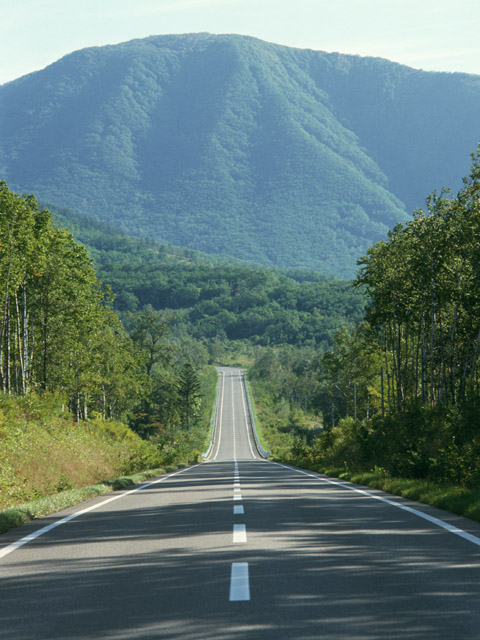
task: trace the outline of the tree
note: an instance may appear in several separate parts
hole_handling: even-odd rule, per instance
[[[170,349],[165,343],[164,339],[169,330],[169,321],[164,313],[154,310],[151,305],[146,305],[142,311],[127,315],[131,326],[130,335],[133,341],[144,355],[147,375],[151,376],[153,368],[158,364],[165,364],[169,362],[170,358]]]
[[[188,362],[183,365],[179,376],[178,387],[178,393],[180,412],[182,421],[182,425],[188,432],[192,422],[198,414],[200,403],[200,384],[199,379],[192,365]]]
[[[368,420],[373,413],[379,409],[381,398],[380,389],[381,361],[381,354],[377,341],[368,324],[364,322],[350,334],[345,327],[337,332],[333,341],[333,348],[321,357],[318,371],[320,384],[316,401],[318,407],[322,409],[324,416],[334,416],[338,418],[351,416]],[[332,427],[336,418],[332,417],[331,421]]]
[[[108,414],[115,418],[132,404],[132,394],[125,393],[125,386],[135,387],[130,373],[135,369],[132,344],[115,315],[108,307],[111,297],[108,290],[99,284],[88,251],[76,242],[68,231],[57,227],[53,222],[49,210],[39,210],[34,196],[20,196],[9,191],[5,182],[0,182],[0,387],[5,394],[25,394],[31,391],[61,392],[67,399],[77,418],[87,417],[89,408],[105,412],[108,403]]]
[[[375,245],[362,260],[357,283],[365,288],[371,302],[368,320],[384,350],[384,361],[388,382],[388,396],[395,413],[420,405],[433,407],[457,404],[480,393],[479,357],[480,353],[480,306],[478,302],[480,283],[480,147],[472,156],[472,169],[469,177],[464,180],[464,186],[455,199],[445,190],[428,198],[426,211],[417,211],[409,223],[395,227],[387,241]]]

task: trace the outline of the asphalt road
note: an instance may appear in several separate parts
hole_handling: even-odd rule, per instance
[[[208,461],[133,490],[102,497],[29,524],[0,537],[0,640],[146,639],[293,639],[472,639],[480,637],[480,526],[467,520],[378,492],[334,481],[260,459],[248,430],[243,382],[239,370],[223,369],[219,396],[217,434]],[[27,542],[25,538],[52,524],[53,528]]]

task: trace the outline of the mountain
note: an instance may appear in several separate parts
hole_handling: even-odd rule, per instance
[[[289,48],[246,37],[197,35],[161,36],[74,52],[45,69],[0,86],[0,174],[14,190],[35,193],[40,199],[87,214],[129,233],[210,253],[221,253],[269,265],[313,269],[345,277],[354,275],[356,259],[415,207],[421,206],[433,188],[458,185],[469,166],[469,155],[480,139],[480,76],[423,72],[383,60]]]

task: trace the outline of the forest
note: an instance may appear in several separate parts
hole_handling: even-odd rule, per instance
[[[283,417],[283,430],[289,437],[278,437],[278,455],[308,462],[319,467],[358,471],[381,470],[383,474],[407,478],[420,478],[472,487],[479,483],[480,447],[478,440],[480,408],[480,310],[478,293],[480,285],[480,148],[472,156],[471,172],[455,197],[446,189],[429,196],[425,210],[417,210],[409,223],[396,225],[386,240],[375,244],[360,261],[355,286],[364,291],[368,301],[365,320],[352,331],[343,328],[336,333],[331,350],[302,358],[293,358],[284,350],[267,350],[255,362],[250,374],[271,424]]]
[[[229,343],[243,340],[252,345],[309,345],[324,349],[330,345],[334,334],[341,326],[353,327],[363,318],[365,303],[364,295],[352,287],[351,282],[305,270],[275,270],[224,256],[210,255],[149,240],[127,236],[113,227],[70,211],[49,206],[58,223],[71,229],[77,241],[85,245],[93,258],[97,275],[102,282],[108,283],[115,295],[113,306],[127,323],[128,312],[135,312],[148,305],[169,314],[172,332],[186,334],[208,345],[212,342]]]
[[[197,350],[193,364],[192,353],[168,342],[169,324],[167,317],[147,305],[143,310],[130,314],[125,328],[114,309],[112,288],[99,282],[88,250],[75,241],[71,233],[54,222],[49,210],[39,208],[34,196],[21,196],[11,192],[5,182],[0,182],[0,195],[0,388],[3,396],[0,402],[0,435],[4,446],[11,442],[15,455],[4,457],[0,485],[5,472],[10,478],[7,487],[16,486],[18,478],[13,475],[19,451],[10,435],[16,428],[11,405],[14,398],[41,398],[53,410],[52,419],[70,414],[70,423],[97,424],[98,428],[108,431],[107,423],[118,424],[109,429],[125,438],[129,428],[133,452],[137,436],[148,438],[153,450],[137,459],[140,468],[153,460],[167,464],[199,455],[207,439],[217,377],[213,367],[207,366],[208,355]],[[17,408],[19,416],[24,414],[21,403]],[[29,412],[36,415],[41,409]]]
[[[33,196],[18,196],[0,182],[0,280],[2,293],[0,315],[0,423],[12,412],[12,399],[43,398],[70,414],[72,424],[111,424],[110,430],[142,440],[132,450],[139,466],[158,460],[165,464],[196,459],[207,438],[217,377],[212,364],[235,364],[247,367],[262,436],[274,458],[336,473],[373,472],[385,478],[420,479],[467,488],[478,485],[480,464],[479,423],[480,405],[480,147],[472,156],[471,170],[457,196],[445,189],[430,195],[425,209],[415,211],[410,221],[396,225],[385,240],[378,242],[361,258],[354,283],[305,271],[281,271],[135,238],[67,210],[41,209]]]
[[[363,314],[364,296],[352,289],[351,283],[307,271],[275,271],[222,256],[213,256],[128,236],[106,225],[69,211],[40,206],[34,197],[14,194],[3,181],[0,185],[0,281],[2,296],[0,302],[0,434],[4,461],[0,471],[1,507],[50,492],[57,493],[78,483],[105,479],[101,473],[109,475],[196,460],[205,446],[208,437],[217,377],[212,364],[227,361],[249,364],[265,346],[324,351],[340,326],[354,327]],[[48,467],[39,475],[33,447],[43,455]]]

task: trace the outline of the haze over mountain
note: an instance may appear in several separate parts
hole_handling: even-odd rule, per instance
[[[127,232],[211,253],[222,253],[280,267],[306,267],[341,276],[352,276],[357,258],[423,201],[432,190],[444,186],[458,187],[469,166],[469,156],[480,139],[480,76],[423,72],[384,60],[288,48],[247,37],[198,35],[160,36],[74,52],[47,68],[0,87],[0,176],[15,190],[34,193],[43,201],[74,209],[114,225]]]

